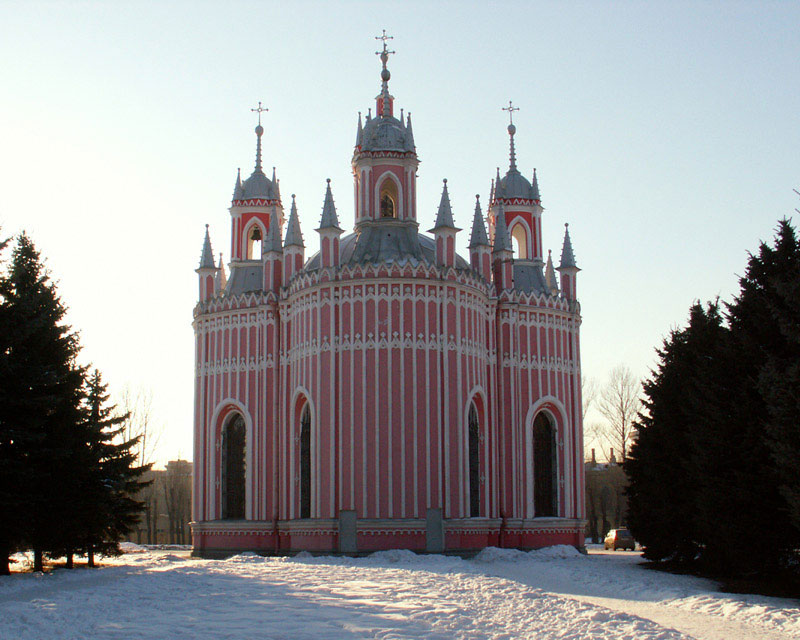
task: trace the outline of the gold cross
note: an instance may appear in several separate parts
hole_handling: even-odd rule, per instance
[[[258,114],[258,125],[261,125],[261,113],[264,112],[268,111],[268,108],[262,107],[262,103],[260,100],[258,103],[258,107],[256,108],[252,108],[251,111],[253,112],[257,112]]]
[[[508,107],[504,107],[501,109],[509,112],[510,124],[513,124],[513,112],[515,111],[519,111],[519,107],[513,107],[512,102],[513,101],[509,100],[509,105]]]

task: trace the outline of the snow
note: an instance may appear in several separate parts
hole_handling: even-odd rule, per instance
[[[755,640],[800,637],[800,608],[796,601],[758,596],[720,593],[711,581],[646,570],[638,553],[591,550],[587,557],[570,547],[558,546],[531,552],[489,548],[469,560],[443,555],[418,555],[408,551],[384,551],[363,558],[317,557],[304,553],[292,558],[264,558],[247,552],[219,561],[191,558],[187,550],[156,550],[128,544],[122,557],[103,559],[103,569],[58,570],[46,575],[24,573],[0,579],[0,639],[157,639],[176,636],[204,639],[228,638],[301,639],[508,639],[612,639],[649,640],[743,638]],[[18,557],[17,570],[30,559]]]

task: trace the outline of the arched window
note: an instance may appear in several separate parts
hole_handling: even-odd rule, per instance
[[[302,409],[300,424],[300,518],[311,518],[311,416],[309,406],[307,402]]]
[[[257,224],[252,226],[248,232],[247,243],[247,259],[251,260],[254,259],[261,259],[262,243],[262,232],[260,227]]]
[[[478,414],[474,403],[471,403],[468,416],[469,491],[470,505],[470,517],[480,517],[480,512],[481,493],[480,488],[480,436]]]
[[[525,227],[520,223],[513,225],[512,234],[512,247],[514,252],[514,256],[518,259],[529,259],[528,249],[527,234]]]
[[[534,517],[541,517],[556,516],[556,489],[557,491],[554,429],[550,420],[544,413],[540,413],[536,418],[533,425],[533,450],[534,494]]]
[[[387,177],[382,184],[380,191],[380,217],[397,217],[398,205],[399,201],[397,187],[394,181]]]
[[[239,414],[235,414],[226,424],[222,432],[222,454],[221,467],[222,471],[221,486],[222,519],[245,519],[246,433],[244,418]]]

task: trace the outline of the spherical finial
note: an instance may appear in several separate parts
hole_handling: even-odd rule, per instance
[[[447,178],[443,178],[443,182],[446,186],[447,182]]]
[[[291,194],[292,199],[294,200],[296,196],[294,195],[296,194]]]
[[[476,194],[476,200],[479,200],[480,198],[480,194]]]
[[[569,224],[568,222],[566,223],[565,224],[565,228],[568,228]]]
[[[388,82],[391,76],[390,72],[387,68],[383,68],[381,72],[381,78],[384,82]]]
[[[329,185],[331,181],[331,179],[329,178],[327,178],[326,181]]]
[[[207,222],[205,225],[206,230],[210,229],[209,228],[209,224]]]
[[[516,130],[516,129],[515,125],[511,124],[510,124],[507,129],[509,134],[512,136],[515,134]]]
[[[260,137],[263,135],[264,131],[263,127],[259,124],[255,129],[256,134]]]

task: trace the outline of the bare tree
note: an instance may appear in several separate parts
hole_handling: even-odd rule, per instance
[[[585,421],[588,412],[596,402],[599,390],[598,384],[596,379],[591,377],[582,377],[581,382],[582,408],[582,416]]]
[[[636,378],[628,367],[623,365],[618,365],[611,372],[607,383],[599,393],[597,408],[606,421],[603,425],[595,425],[595,436],[599,442],[604,443],[619,452],[622,462],[626,459],[629,445],[634,429],[633,423],[641,407],[641,381]]]

